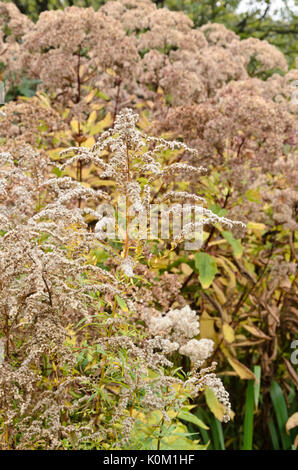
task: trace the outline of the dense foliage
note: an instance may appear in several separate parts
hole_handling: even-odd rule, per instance
[[[200,22],[194,9],[198,2],[180,2],[188,14],[159,7],[149,0],[110,0],[96,10],[74,6],[33,15],[35,23],[10,3],[0,3],[0,54],[7,99],[0,116],[0,440],[2,449],[291,449],[297,447],[297,371],[298,320],[297,299],[297,152],[297,69],[270,43],[241,30],[241,37],[224,26],[225,17],[210,17],[213,23]],[[161,204],[172,221],[186,208],[188,216],[200,205],[200,222],[190,220],[182,230],[171,224],[169,237],[149,237],[151,204]],[[194,230],[202,231],[201,247],[186,249],[185,240],[192,241]],[[143,231],[141,235],[133,224],[134,214],[139,214]],[[114,237],[111,214],[116,216],[119,237]],[[20,7],[31,6],[39,2],[23,2]]]

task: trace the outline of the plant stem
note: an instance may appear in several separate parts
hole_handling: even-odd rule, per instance
[[[124,257],[125,259],[128,255],[129,251],[129,225],[130,221],[129,212],[129,198],[126,194],[126,234],[124,250]],[[130,177],[129,152],[128,142],[126,142],[126,150],[127,170],[127,183],[131,182],[130,181]]]
[[[115,105],[114,109],[113,118],[113,123],[112,127],[114,127],[115,120],[117,115],[119,103],[120,92],[121,82],[122,82],[120,78],[117,78],[116,82],[117,90]]]
[[[164,418],[162,418],[160,425],[160,430],[157,442],[157,449],[159,452],[161,443],[162,431],[162,427],[164,423]]]
[[[103,384],[105,373],[105,369],[107,361],[107,355],[104,355],[101,366],[101,372],[98,386],[99,390]],[[100,395],[98,391],[98,393],[96,405],[96,412],[95,425],[99,424],[98,423],[100,408]],[[112,318],[114,318],[116,311],[117,304],[117,300],[115,296],[114,301],[112,313]],[[111,323],[108,330],[107,335],[108,338],[110,338],[112,333],[113,325],[112,323]]]
[[[81,99],[81,87],[80,72],[81,58],[80,60],[81,54],[81,46],[79,46],[78,55],[77,69],[76,73],[77,77],[77,92],[76,103],[79,103]]]

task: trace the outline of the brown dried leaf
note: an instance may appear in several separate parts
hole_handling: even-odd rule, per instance
[[[242,326],[250,333],[258,338],[262,339],[271,340],[271,337],[267,335],[262,331],[260,329],[253,325],[249,325],[243,324]]]
[[[296,388],[298,389],[298,375],[292,366],[289,361],[284,358],[283,359],[283,360],[287,368],[289,374]]]
[[[286,424],[286,429],[288,434],[289,432],[289,431],[297,426],[298,426],[298,412],[296,412],[289,418]]]

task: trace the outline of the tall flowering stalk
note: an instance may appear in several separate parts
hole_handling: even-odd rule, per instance
[[[175,161],[168,165],[164,165],[162,156],[167,152],[183,151],[196,157],[199,155],[198,151],[190,148],[183,143],[157,138],[143,134],[135,127],[139,117],[127,108],[118,114],[113,128],[103,133],[96,143],[91,149],[73,147],[61,153],[62,158],[71,153],[75,154],[63,164],[62,168],[75,163],[92,164],[97,167],[100,178],[112,180],[116,185],[118,197],[125,197],[125,222],[126,232],[124,246],[122,254],[125,259],[130,255],[129,243],[129,229],[131,215],[138,211],[149,215],[150,204],[154,201],[159,203],[172,202],[187,203],[190,210],[198,204],[203,204],[207,201],[198,195],[179,190],[170,190],[163,192],[156,200],[156,195],[151,192],[158,187],[169,187],[177,179],[186,181],[191,176],[199,176],[207,170],[201,166],[195,167],[188,164]],[[205,224],[219,223],[230,228],[235,226],[244,228],[243,223],[218,216],[208,209],[201,207],[201,220],[197,225],[201,226]],[[175,242],[182,241],[190,233],[196,229],[196,223],[190,223],[183,228],[176,238]],[[102,234],[103,221],[101,218],[95,228],[99,238]],[[175,204],[170,211],[175,212]],[[94,211],[94,216],[98,215]]]
[[[32,448],[37,440],[44,448],[60,448],[62,438],[73,448],[80,448],[86,443],[111,445],[111,438],[121,448],[129,446],[135,432],[136,420],[140,409],[144,415],[156,412],[161,413],[160,429],[164,429],[170,418],[168,412],[173,408],[179,412],[189,396],[196,397],[207,386],[212,389],[225,409],[223,420],[229,420],[230,406],[227,393],[214,373],[215,364],[201,368],[213,352],[212,341],[196,340],[200,326],[196,312],[184,303],[181,307],[158,312],[146,300],[150,275],[150,255],[145,241],[133,245],[127,229],[121,246],[102,238],[102,218],[98,208],[100,202],[112,199],[112,194],[90,188],[68,177],[48,177],[51,163],[36,154],[38,170],[31,164],[32,152],[29,148],[22,158],[15,159],[8,153],[1,153],[1,204],[0,208],[1,234],[0,242],[1,260],[0,286],[2,299],[0,310],[1,339],[0,400],[3,417],[5,447]],[[198,175],[204,170],[175,162],[165,166],[163,160],[165,153],[180,151],[197,153],[183,144],[145,136],[136,128],[137,116],[125,109],[116,118],[114,128],[104,133],[92,148],[74,147],[62,153],[62,157],[74,153],[61,167],[80,162],[97,166],[100,177],[114,181],[118,193],[127,201],[126,226],[131,224],[131,210],[149,210],[152,188],[168,182],[178,173],[186,176],[195,170]],[[190,357],[192,367],[186,382],[174,374],[171,358],[174,352]],[[163,193],[162,198],[170,200],[184,199],[192,204],[203,201],[199,195],[171,190]],[[240,224],[217,216],[207,209],[202,209],[203,222],[235,226]],[[89,231],[85,218],[90,215],[98,219],[95,232]],[[88,420],[83,417],[77,422],[77,416],[84,412],[87,399],[92,412]],[[95,262],[98,251],[105,250],[108,255],[104,264]],[[87,350],[90,361],[85,370],[79,357]],[[79,326],[76,334],[68,328],[75,324]],[[36,194],[36,186],[43,194],[42,200]],[[117,393],[108,391],[117,383]],[[14,185],[17,179],[21,183],[17,191]],[[76,206],[79,198],[82,202],[81,207]],[[186,236],[181,233],[177,242]],[[133,270],[142,271],[141,277]],[[187,230],[194,229],[191,223]],[[160,433],[157,442],[160,447]],[[82,328],[88,333],[85,337]]]

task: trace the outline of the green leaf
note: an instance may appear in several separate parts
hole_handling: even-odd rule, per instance
[[[178,413],[178,418],[196,425],[197,426],[206,430],[210,429],[209,428],[203,421],[196,416],[190,412],[185,410],[181,410],[179,414]]]
[[[212,283],[214,279],[216,273],[218,272],[215,258],[206,253],[200,252],[195,254],[194,258],[195,260],[195,266],[199,273],[199,279],[201,284],[204,289],[207,289]]]
[[[254,202],[260,204],[261,204],[261,198],[258,190],[254,189],[251,189],[246,191],[245,195],[248,201]]]
[[[225,216],[227,214],[227,210],[221,207],[217,204],[213,204],[208,207],[209,211],[210,210],[217,215],[221,217]]]
[[[222,231],[221,233],[222,235],[228,242],[231,246],[236,259],[238,259],[242,256],[243,250],[240,239],[235,239],[231,232],[227,231]]]
[[[97,263],[101,263],[105,261],[109,258],[109,254],[104,250],[100,248],[98,248],[91,252],[96,257]],[[106,267],[105,268],[106,270]]]
[[[277,421],[279,431],[281,439],[283,450],[291,449],[291,441],[290,437],[286,434],[286,424],[288,420],[288,414],[286,404],[282,390],[278,384],[273,380],[270,389],[270,394],[272,401]]]
[[[278,438],[278,434],[272,418],[270,418],[268,425],[273,447],[274,450],[280,450],[279,440]]]
[[[173,96],[170,94],[168,94],[165,96],[166,104],[169,105],[171,104],[173,100]]]
[[[116,299],[119,306],[122,310],[122,311],[127,312],[129,312],[129,310],[127,306],[125,301],[120,297],[117,295],[116,294]]]
[[[212,450],[210,434],[210,430],[209,432],[201,428],[200,430],[200,434],[202,438],[203,444],[207,445],[209,450]],[[196,416],[201,420],[207,421],[208,423],[210,422],[210,418],[207,413],[207,412],[200,408],[197,408],[195,412]]]
[[[95,91],[95,96],[99,97],[105,100],[105,101],[109,101],[110,99],[110,97],[103,92],[97,89]]]
[[[103,355],[107,355],[107,352],[104,350],[102,348],[100,344],[97,344],[96,347],[96,351],[101,354]]]
[[[217,450],[225,450],[224,439],[222,425],[220,421],[212,415],[211,420],[211,430],[214,443],[214,449]]]
[[[255,406],[257,409],[258,405],[260,392],[261,374],[261,367],[257,365],[255,366],[254,367],[254,373],[256,377],[256,380],[254,384],[254,400]]]
[[[245,411],[244,422],[244,427],[243,446],[242,450],[252,450],[253,438],[253,424],[254,402],[254,381],[250,380],[248,383],[246,393]]]
[[[63,173],[63,171],[61,171],[58,167],[54,167],[52,170],[52,174],[53,172],[57,177],[61,177]]]

